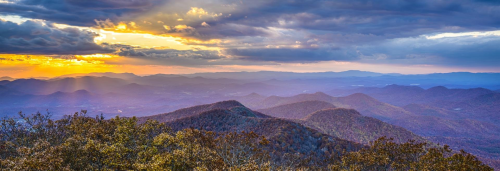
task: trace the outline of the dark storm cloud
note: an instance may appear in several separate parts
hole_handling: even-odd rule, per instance
[[[303,44],[310,41],[324,48],[314,49],[304,49],[305,45],[298,49],[271,49],[267,48],[241,49],[227,49],[227,53],[249,60],[295,62],[310,62],[331,60],[344,61],[351,61],[355,60],[365,62],[403,64],[420,64],[456,66],[496,66],[500,65],[498,53],[497,41],[483,41],[490,37],[477,38],[468,44],[458,43],[464,41],[464,37],[449,38],[450,42],[442,42],[438,40],[431,40],[418,36],[438,33],[451,32],[483,31],[498,30],[500,26],[500,3],[488,1],[472,1],[460,0],[456,1],[410,0],[367,1],[362,0],[338,0],[334,1],[316,1],[305,4],[300,3],[305,1],[269,1],[257,7],[250,6],[247,10],[243,10],[233,13],[232,17],[222,19],[209,25],[216,26],[220,23],[233,23],[260,28],[268,28],[273,27],[308,32],[303,39],[297,39]],[[278,41],[283,38],[278,36],[268,42],[271,46],[274,41]],[[405,44],[399,44],[400,39],[406,39]],[[323,47],[332,47],[334,50]],[[428,44],[433,46],[420,46]]]
[[[207,22],[212,27],[204,27],[200,26],[201,21],[193,20],[189,21],[188,25],[197,29],[198,33],[189,33],[185,36],[198,37],[202,39],[217,38],[237,36],[265,36],[264,32],[255,28],[265,28],[274,27],[294,29],[304,29],[312,31],[322,31],[347,34],[364,34],[383,35],[389,38],[412,36],[424,34],[435,31],[441,32],[447,31],[488,30],[498,28],[500,24],[499,3],[486,0],[387,0],[383,1],[361,0],[273,0],[235,1],[210,0],[203,2],[196,0],[183,2],[189,6],[196,6],[200,4],[211,4],[204,8],[216,13],[226,5],[233,4],[235,9],[229,12],[231,16],[217,17]],[[68,24],[89,26],[96,24],[94,20],[104,20],[109,19],[114,22],[119,22],[119,18],[132,18],[125,16],[134,15],[139,15],[157,7],[166,9],[155,9],[159,12],[167,12],[185,14],[187,9],[185,7],[177,8],[159,5],[168,3],[168,0],[97,0],[93,1],[71,0],[22,0],[15,3],[0,4],[0,13],[13,14],[25,17],[43,19]]]
[[[197,31],[195,36],[194,34],[193,36],[200,39],[210,39],[217,38],[221,39],[221,38],[249,36],[269,36],[270,33],[264,29],[244,25],[228,24],[218,24],[220,25],[216,25],[209,27],[195,27]]]
[[[333,60],[342,61],[351,61],[357,59],[356,53],[349,54],[342,50],[338,49],[306,49],[284,48],[278,48],[280,49],[272,48],[263,48],[261,49],[229,49],[225,51],[227,54],[238,57],[243,60],[258,61],[263,61],[286,62],[306,62],[329,61]]]
[[[418,35],[432,31],[440,31],[444,28],[450,26],[459,27],[463,30],[480,29],[486,30],[500,27],[498,11],[500,7],[489,4],[481,3],[473,1],[465,1],[405,0],[372,1],[364,0],[337,0],[335,1],[313,1],[309,2],[305,1],[271,1],[267,3],[263,3],[261,7],[244,10],[235,14],[229,18],[221,20],[220,22],[232,22],[260,27],[270,27],[268,26],[287,28],[335,32],[347,34],[351,33],[366,34],[385,35],[393,37]]]
[[[0,3],[0,14],[10,14],[74,25],[96,26],[96,20],[103,21],[107,19],[114,24],[124,21],[135,21],[138,30],[150,33],[171,35],[202,40],[221,39],[220,43],[198,43],[202,45],[221,47],[223,56],[215,51],[186,51],[130,48],[122,48],[117,52],[123,56],[152,61],[166,61],[184,65],[206,63],[211,60],[226,60],[224,55],[233,56],[246,61],[305,62],[327,61],[331,60],[407,64],[434,64],[456,66],[466,66],[470,65],[481,66],[500,65],[497,55],[499,48],[495,46],[497,35],[474,38],[467,37],[445,38],[450,41],[427,39],[421,35],[433,35],[438,33],[500,30],[500,2],[491,0],[386,0],[382,1],[364,0],[257,0],[251,1],[229,0],[192,0],[180,1],[158,0],[99,0],[93,1],[71,0],[21,0],[14,3]],[[18,39],[8,41],[11,46],[35,45],[42,47],[53,47],[57,41],[33,38],[29,41]],[[203,8],[207,14],[188,16],[187,12],[192,7]],[[185,26],[190,29],[174,29],[180,25]],[[186,44],[198,44],[195,40]]]
[[[190,20],[186,25],[195,28],[192,32],[181,34],[181,36],[204,40],[213,39],[230,39],[233,44],[226,48],[234,48],[235,43],[250,44],[284,45],[279,43],[282,39],[292,39],[285,36],[297,35],[290,43],[297,41],[304,43],[312,39],[316,40],[316,45],[346,48],[373,43],[377,44],[381,41],[398,38],[412,37],[429,34],[450,32],[486,31],[499,29],[500,25],[500,4],[475,0],[444,0],[440,1],[430,0],[392,0],[382,1],[360,0],[328,0],[324,1],[310,0],[297,1],[293,0],[258,0],[237,2],[229,1],[215,1],[214,4],[234,4],[235,11],[230,11],[231,16],[219,17],[211,19]],[[284,35],[273,34],[273,28],[287,29],[292,31]],[[207,6],[206,10],[217,12],[217,8]],[[209,27],[202,26],[203,22],[207,23]],[[182,14],[184,11],[175,11]],[[310,61],[308,58],[303,61]],[[298,32],[307,32],[306,34]],[[258,39],[262,37],[266,39]]]
[[[471,67],[492,66],[500,66],[500,48],[497,47],[500,43],[500,36],[464,36],[460,37],[452,37],[437,39],[428,39],[424,37],[412,38],[404,38],[393,40],[389,40],[376,45],[368,45],[357,47],[356,50],[360,55],[360,60],[365,62],[374,63],[412,64],[434,65],[455,66],[467,66]]]
[[[205,50],[186,50],[164,49],[146,49],[138,47],[134,47],[126,45],[109,45],[117,50],[117,54],[124,57],[139,59],[140,60],[138,64],[143,64],[150,65],[154,64],[171,65],[191,66],[198,65],[223,64],[219,61],[227,58],[222,55],[217,51]],[[215,62],[209,62],[211,61],[217,61]]]
[[[27,21],[19,25],[13,22],[3,21],[0,20],[0,53],[36,54],[82,54],[105,53],[113,52],[115,50],[102,47],[94,43],[94,39],[97,35],[94,33],[73,28],[69,28],[61,29],[54,27],[49,24],[45,25],[41,22]]]
[[[457,66],[474,67],[489,67],[500,66],[500,48],[497,47],[500,43],[500,36],[496,35],[491,35],[487,36],[467,36],[451,37],[436,39],[429,39],[425,36],[405,38],[391,39],[383,41],[356,46],[329,49],[325,48],[311,48],[307,49],[301,48],[265,48],[243,49],[228,49],[224,52],[229,55],[235,56],[242,60],[255,61],[296,62],[341,61],[355,61],[364,63],[381,64],[425,65]]]
[[[179,58],[183,58],[202,59],[207,60],[218,59],[225,58],[216,51],[204,50],[186,50],[164,49],[143,49],[135,47],[124,45],[115,45],[119,50],[118,55],[123,56],[135,57],[140,58],[155,58],[160,59]]]
[[[118,21],[118,18],[124,16],[132,14],[137,14],[148,10],[161,1],[149,0],[88,0],[90,1],[82,0],[21,0],[14,3],[0,3],[0,14],[6,14],[17,15],[28,18],[38,19],[42,19],[55,22],[80,26],[92,26],[96,24],[94,20],[104,20],[109,19],[113,21]]]

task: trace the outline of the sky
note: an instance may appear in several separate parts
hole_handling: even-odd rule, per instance
[[[76,73],[105,72],[129,72],[141,75],[161,73],[172,74],[182,74],[204,72],[267,71],[313,72],[359,70],[386,73],[419,74],[425,73],[466,71],[471,72],[500,72],[500,1],[492,0],[296,0],[144,0],[0,0],[0,76],[8,76],[16,78],[31,77],[51,77]]]

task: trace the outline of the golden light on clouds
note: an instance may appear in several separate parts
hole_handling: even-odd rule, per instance
[[[163,25],[164,29],[168,31],[172,30],[171,29],[168,25]]]
[[[104,64],[104,60],[103,62],[102,59],[110,59],[114,56],[105,54],[85,55],[65,55],[59,56],[33,55],[29,55],[7,54],[0,54],[0,65],[28,65],[39,66],[62,67],[80,66],[89,65],[95,65]]]
[[[192,45],[184,44],[187,42],[184,38],[165,35],[156,35],[145,33],[129,33],[109,31],[104,30],[93,30],[100,35],[93,40],[97,43],[122,44],[136,46],[143,48],[155,48],[159,47],[164,48],[169,47],[167,48],[178,50],[191,50],[195,49],[206,50],[220,50],[216,47],[209,47],[196,45]],[[176,26],[176,29],[188,29],[191,27],[185,26]]]
[[[0,70],[2,70],[2,75],[14,77],[52,77],[66,74],[77,73],[106,72],[117,66],[106,64],[103,58],[111,59],[113,57],[106,55],[76,55],[58,56],[32,55],[1,54],[0,55]]]
[[[137,24],[134,22],[131,22],[128,24],[134,28],[137,28]]]
[[[141,59],[137,59],[119,56],[113,52],[108,54],[74,55],[33,55],[11,54],[0,54],[0,76],[23,77],[53,77],[67,74],[99,72],[132,72],[140,74],[173,73],[180,73],[184,70],[197,71],[201,72],[206,71],[211,71],[211,68],[197,67],[165,66],[155,65],[144,65]],[[220,40],[199,41],[166,34],[161,35],[149,33],[145,31],[138,30],[138,26],[136,22],[130,21],[129,22],[123,21],[118,24],[114,24],[108,20],[96,21],[101,27],[82,27],[63,24],[53,23],[54,26],[61,29],[68,28],[73,28],[95,32],[98,36],[94,38],[94,42],[98,44],[105,43],[111,45],[116,44],[127,45],[135,47],[147,49],[151,48],[160,49],[191,50],[214,50],[221,51],[218,47],[210,47],[202,45],[220,43]],[[164,29],[174,29],[177,31],[183,31],[195,29],[189,26],[180,24],[170,27],[165,24]],[[23,18],[7,18],[4,20],[15,21],[19,24],[26,20]],[[203,10],[197,9],[197,13],[204,13]]]
[[[201,40],[195,39],[184,38],[177,40],[183,43],[183,44],[198,45],[216,45],[224,42],[228,42],[230,40],[223,41],[219,39]],[[206,49],[209,50],[219,50],[219,48],[215,47],[210,48],[212,49]]]
[[[117,27],[116,25],[116,30],[123,31],[129,30],[127,28],[127,25],[124,23],[120,23]]]
[[[194,15],[199,17],[200,18],[204,16],[204,15],[208,15],[208,12],[206,11],[202,8],[195,7],[191,7],[191,11],[190,9],[187,13],[189,15]]]
[[[53,77],[70,74],[100,72],[113,72],[117,73],[130,72],[139,75],[146,75],[162,73],[165,74],[185,74],[205,72],[230,72],[247,71],[251,72],[258,71],[313,72],[336,71],[334,72],[349,70],[353,70],[357,68],[364,68],[375,72],[388,73],[392,73],[394,68],[400,69],[405,74],[410,74],[440,72],[452,72],[462,70],[465,68],[440,67],[416,65],[414,66],[392,65],[384,65],[368,64],[352,62],[341,62],[329,61],[303,64],[299,63],[277,63],[269,65],[224,65],[202,66],[174,66],[152,65],[134,65],[140,59],[135,59],[106,54],[82,55],[76,55],[57,57],[38,55],[20,55],[2,54],[0,57],[0,76],[8,76],[16,78],[43,77]],[[487,69],[475,71],[476,72],[487,71]]]
[[[174,28],[178,31],[190,31],[195,29],[191,27],[186,25],[176,25]]]
[[[80,59],[108,59],[120,57],[116,55],[104,54],[93,54],[91,55],[74,55],[75,58]]]

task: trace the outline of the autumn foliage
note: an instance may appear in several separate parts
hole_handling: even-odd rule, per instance
[[[382,138],[374,142],[370,146],[355,152],[349,152],[344,154],[339,158],[332,157],[327,165],[309,165],[311,158],[304,155],[293,153],[287,153],[286,147],[281,148],[281,153],[273,153],[278,148],[270,148],[272,142],[265,137],[253,132],[239,132],[219,133],[189,128],[174,132],[166,125],[152,119],[138,125],[136,118],[119,118],[105,119],[101,116],[95,117],[89,117],[83,111],[56,121],[51,120],[48,115],[38,113],[29,117],[21,113],[19,118],[5,118],[0,123],[0,169],[5,170],[463,170],[492,170],[488,166],[484,165],[473,156],[464,152],[453,154],[447,146],[438,148],[427,148],[425,144],[412,141],[402,144],[398,144],[389,139]],[[273,154],[283,154],[279,157],[274,157]]]

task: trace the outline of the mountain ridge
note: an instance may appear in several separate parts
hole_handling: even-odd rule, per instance
[[[261,101],[262,102],[244,104],[250,107],[256,109],[262,109],[274,107],[282,105],[306,101],[322,101],[330,103],[337,107],[346,108],[351,108],[355,109],[365,116],[369,116],[374,117],[383,121],[386,121],[392,118],[411,116],[412,114],[399,107],[395,106],[385,103],[379,101],[365,94],[358,93],[343,97],[334,97],[321,92],[317,92],[312,94],[301,94],[293,96],[285,97],[275,96],[271,96]]]
[[[423,138],[401,127],[392,125],[371,117],[363,116],[357,111],[353,109],[337,108],[333,109],[325,109],[314,112],[299,120],[298,122],[310,127],[318,130],[323,133],[344,139],[364,144],[368,144],[380,137],[386,136],[388,138],[394,138],[395,142],[402,143],[406,142],[409,140],[414,140],[420,142],[428,141]]]
[[[257,111],[274,117],[292,119],[301,119],[303,118],[309,114],[316,111],[329,108],[334,108],[336,107],[332,104],[327,102],[314,100],[316,101],[305,101],[287,104],[273,107],[264,109],[258,109]]]
[[[233,132],[254,132],[265,137],[271,142],[270,147],[276,152],[275,156],[279,158],[281,152],[285,151],[287,152],[298,153],[320,159],[326,157],[331,157],[330,154],[338,155],[342,154],[345,150],[349,151],[359,149],[364,146],[363,145],[321,133],[313,129],[306,127],[299,123],[284,119],[270,117],[266,115],[250,110],[237,101],[231,100],[186,108],[166,114],[166,116],[171,115],[179,115],[167,119],[160,117],[139,117],[137,121],[143,122],[147,119],[153,119],[164,123],[175,131],[188,128],[192,128],[220,133]]]
[[[165,122],[172,121],[174,120],[192,116],[211,110],[216,109],[230,109],[236,107],[245,107],[244,105],[239,102],[235,100],[226,100],[228,101],[223,101],[210,104],[207,104],[189,107],[176,110],[172,112],[160,114],[149,116],[139,117],[138,123],[142,123],[149,119],[157,120],[161,122]],[[256,112],[256,115],[260,117],[268,117],[263,114]]]
[[[360,88],[348,90],[333,90],[328,92],[327,94],[344,96],[356,93],[363,93],[375,98],[383,102],[398,106],[403,106],[414,103],[421,104],[431,104],[438,101],[460,101],[469,99],[481,95],[493,93],[491,90],[483,88],[454,89],[450,89],[443,86],[435,86],[428,89],[424,89],[416,86],[389,85],[381,88],[373,87]]]

